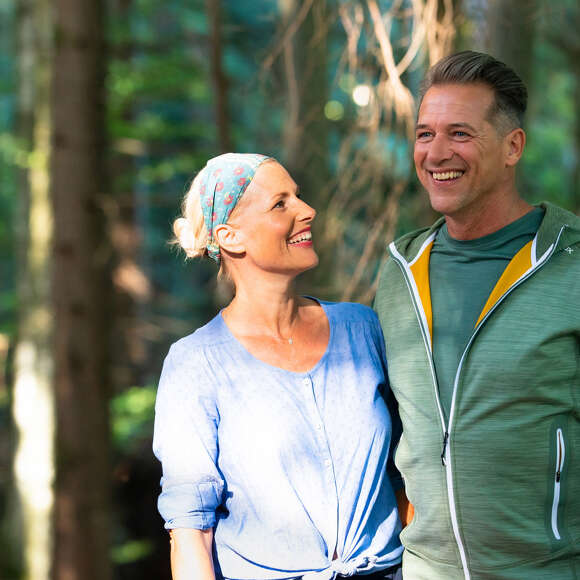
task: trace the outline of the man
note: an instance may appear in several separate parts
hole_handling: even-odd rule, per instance
[[[434,209],[444,215],[431,228],[408,234],[392,244],[375,303],[384,330],[391,385],[397,399],[404,431],[396,453],[396,462],[405,479],[407,495],[416,512],[401,536],[405,549],[403,572],[404,580],[570,580],[580,578],[580,218],[548,203],[533,207],[521,198],[515,185],[515,170],[526,143],[522,123],[527,97],[525,86],[512,70],[488,55],[467,51],[444,58],[427,73],[417,123],[414,156],[417,173]]]

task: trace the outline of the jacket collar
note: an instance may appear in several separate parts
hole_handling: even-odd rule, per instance
[[[563,249],[580,242],[580,217],[549,202],[540,202],[537,206],[544,208],[546,213],[540,225],[536,239],[535,248],[535,257],[538,261],[560,237],[556,251]],[[413,231],[399,238],[395,243],[396,250],[409,262],[413,262],[421,252],[426,241],[441,228],[445,220],[441,216],[431,227]],[[564,226],[564,231],[559,235]]]

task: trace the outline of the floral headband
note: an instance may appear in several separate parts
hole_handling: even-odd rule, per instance
[[[244,193],[260,165],[272,157],[256,154],[227,153],[210,159],[202,171],[202,182],[200,188],[200,198],[203,215],[208,234],[207,252],[209,256],[219,263],[221,259],[219,246],[214,236],[215,226],[226,223],[236,205]]]

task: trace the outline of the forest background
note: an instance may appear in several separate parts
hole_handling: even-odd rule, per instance
[[[169,579],[168,538],[155,508],[161,469],[150,452],[156,383],[168,344],[209,320],[228,299],[230,289],[217,283],[212,264],[186,262],[170,244],[170,227],[189,181],[209,157],[229,150],[267,153],[280,159],[301,186],[305,199],[319,211],[313,236],[322,264],[300,282],[303,288],[322,298],[372,302],[386,244],[399,233],[428,224],[435,218],[415,178],[411,158],[417,89],[425,68],[445,54],[462,48],[488,51],[516,68],[529,86],[528,144],[519,175],[519,189],[530,202],[549,200],[578,213],[580,209],[580,8],[575,0],[163,0],[0,0],[0,369],[0,578],[8,580]]]

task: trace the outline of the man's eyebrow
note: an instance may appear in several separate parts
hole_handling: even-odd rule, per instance
[[[473,126],[468,123],[462,122],[458,122],[460,123],[454,123],[450,124],[450,127],[455,128],[467,128],[472,131],[475,132],[476,130]]]
[[[459,122],[457,123],[453,123],[449,124],[449,127],[454,128],[467,128],[475,132],[476,130],[473,126],[468,123],[463,122]],[[417,124],[415,128],[416,130],[420,130],[429,128],[429,125],[425,124]]]

